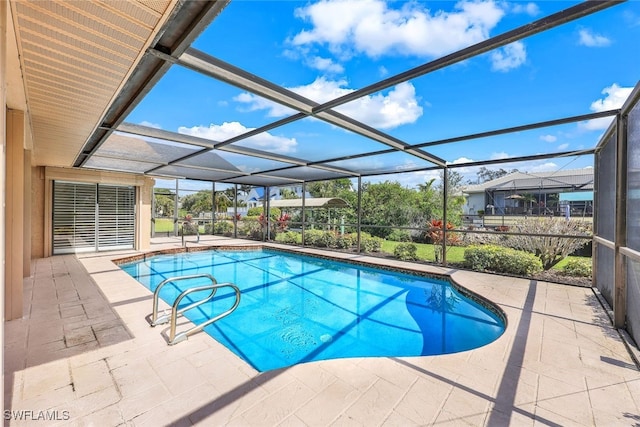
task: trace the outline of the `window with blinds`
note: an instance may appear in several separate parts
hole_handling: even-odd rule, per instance
[[[126,249],[133,248],[135,235],[134,220],[135,209],[134,192],[133,187],[124,187],[100,185],[98,189],[98,250],[109,249]]]
[[[135,187],[129,187],[55,181],[53,189],[53,254],[60,254],[101,250],[130,249],[134,247],[135,231]]]

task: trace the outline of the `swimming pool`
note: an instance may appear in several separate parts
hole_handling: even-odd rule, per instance
[[[167,277],[207,273],[212,275],[220,282],[233,282],[240,288],[242,295],[240,305],[232,314],[206,327],[205,331],[260,372],[311,361],[349,357],[434,355],[464,351],[482,346],[495,340],[504,332],[505,324],[497,310],[491,310],[464,295],[447,281],[269,249],[256,250],[215,250],[154,256],[145,260],[121,265],[122,269],[152,291]],[[232,290],[221,288],[213,301],[186,313],[187,318],[197,325],[232,306],[235,296]],[[188,280],[168,284],[161,289],[160,298],[171,302],[185,289],[203,284]]]

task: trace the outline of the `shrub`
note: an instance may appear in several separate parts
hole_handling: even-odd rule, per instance
[[[261,240],[266,229],[262,224],[259,218],[261,217],[248,219],[250,217],[245,217],[245,220],[242,221],[242,224],[240,229],[240,233],[248,236],[252,238]]]
[[[515,229],[525,235],[512,236],[503,243],[515,249],[525,250],[534,254],[541,260],[544,270],[548,270],[567,256],[583,246],[589,240],[575,237],[564,237],[567,236],[578,235],[591,236],[591,225],[578,220],[567,220],[563,218],[542,218],[522,220],[517,223]],[[547,234],[554,235],[554,237],[539,237],[534,234]]]
[[[275,238],[275,242],[286,244],[302,244],[302,235],[298,232],[289,231],[287,232],[278,233]]]
[[[592,277],[592,264],[591,259],[571,259],[562,267],[562,273],[566,275],[580,277]]]
[[[232,233],[233,231],[233,224],[229,222],[225,221],[216,221],[214,227],[214,234],[225,234]],[[207,232],[206,227],[205,228],[205,232]],[[211,226],[208,223],[209,227]]]
[[[489,270],[501,273],[528,276],[538,273],[542,270],[542,263],[536,256],[530,253],[493,245],[484,245],[482,246],[473,246],[466,249],[464,254],[465,264],[468,268],[481,271],[485,270]]]
[[[348,249],[355,245],[357,241],[357,236],[350,234],[344,234],[346,235],[341,235],[336,238],[336,247],[340,249]]]
[[[408,230],[399,229],[395,229],[387,236],[387,240],[389,240],[399,242],[411,242],[412,240],[411,236]]]
[[[262,213],[263,215],[263,208],[264,207],[260,206],[259,207],[255,207],[249,208],[247,212],[247,216],[252,217],[259,217]],[[271,219],[277,219],[281,217],[281,209],[276,207],[272,207],[269,209],[270,215]]]
[[[198,224],[190,221],[184,221],[182,224],[182,231],[183,235],[187,236],[190,235],[194,235],[198,234]]]
[[[378,237],[372,237],[363,233],[361,237],[361,249],[367,252],[380,252],[382,245],[382,239]]]
[[[325,231],[320,237],[320,238],[318,242],[318,246],[322,247],[333,248],[331,247],[336,247],[336,237],[335,233],[329,231]]]
[[[305,244],[318,247],[324,247],[333,248],[337,247],[337,235],[333,232],[329,231],[315,230],[309,230],[305,232]]]
[[[394,252],[394,257],[400,260],[407,261],[414,261],[418,259],[417,254],[417,248],[415,244],[411,243],[400,243],[395,247]]]
[[[314,230],[306,230],[304,239],[305,239],[304,243],[307,245],[316,246],[320,246],[320,241],[324,232],[322,230],[318,230],[312,229]]]

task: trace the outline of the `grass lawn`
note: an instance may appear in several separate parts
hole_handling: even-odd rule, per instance
[[[432,244],[413,243],[417,246],[417,255],[420,260],[435,262],[435,258],[433,246]],[[462,263],[464,260],[464,255],[465,247],[454,246],[448,248],[447,257],[447,261],[453,263]],[[386,253],[393,254],[395,247],[401,242],[387,241],[383,241],[381,250]],[[564,265],[571,259],[581,259],[584,257],[569,256],[561,261],[552,268],[556,270],[561,270]]]
[[[162,218],[156,218],[155,221],[155,232],[172,232],[174,229],[174,224],[172,219]]]
[[[168,233],[166,232],[172,233],[174,230],[174,224],[172,219],[168,218],[155,218],[155,232],[158,233]],[[199,233],[204,235],[205,229],[204,224],[199,224]]]
[[[433,246],[432,244],[413,243],[417,246],[417,255],[420,260],[431,261],[431,262],[435,261],[435,256]],[[447,262],[454,262],[458,263],[464,261],[464,247],[449,247],[447,253]],[[387,241],[383,241],[381,250],[386,253],[393,254],[395,247],[401,242]]]

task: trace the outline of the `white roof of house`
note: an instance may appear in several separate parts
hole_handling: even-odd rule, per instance
[[[593,190],[593,168],[583,168],[585,169],[564,170],[552,172],[531,173],[517,172],[511,173],[499,178],[479,184],[466,186],[463,190],[466,194],[482,193],[488,190],[496,191],[554,189],[569,191],[575,191],[580,190],[584,191]]]
[[[344,199],[338,198],[306,198],[305,200],[304,206],[308,208],[316,208],[320,207],[333,208],[348,207],[349,205]],[[289,199],[273,200],[269,202],[271,207],[276,207],[280,208],[289,207],[294,207],[301,208],[303,199]]]

